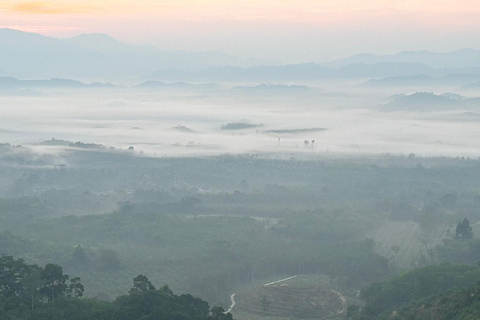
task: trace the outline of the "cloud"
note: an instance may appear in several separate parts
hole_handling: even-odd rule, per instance
[[[10,7],[10,10],[17,13],[32,14],[53,14],[57,15],[66,14],[77,14],[90,13],[94,12],[99,9],[91,5],[79,5],[65,4],[61,5],[50,2],[23,2]]]

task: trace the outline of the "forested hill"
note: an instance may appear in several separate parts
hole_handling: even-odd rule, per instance
[[[480,319],[480,269],[475,266],[442,264],[415,269],[396,276],[388,280],[371,284],[362,290],[360,297],[366,302],[364,307],[350,306],[348,311],[347,320],[384,320],[388,319],[409,320],[420,319],[424,320],[431,319],[439,320],[468,319]]]
[[[113,320],[162,319],[189,320],[233,320],[232,315],[224,312],[223,308],[219,307],[210,308],[207,302],[187,294],[177,296],[166,286],[156,289],[145,275],[139,275],[133,279],[133,285],[128,294],[120,296],[112,302],[107,302],[96,299],[82,299],[84,288],[79,277],[72,278],[68,275],[63,273],[62,267],[54,264],[48,264],[43,268],[33,264],[26,264],[24,260],[15,258],[11,256],[0,256],[0,319],[5,320],[21,319],[28,320]]]
[[[366,319],[373,320],[377,319],[388,320],[427,320],[431,319],[438,320],[475,320],[480,319],[480,283],[468,288],[453,290],[415,302],[398,310],[395,310],[377,317],[367,316],[362,318],[350,317],[346,319]]]

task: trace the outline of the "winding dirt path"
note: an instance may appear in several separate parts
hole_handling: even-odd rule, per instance
[[[224,313],[226,314],[232,311],[232,310],[236,303],[235,301],[235,297],[236,293],[232,294],[230,298],[231,300],[231,305],[227,311]]]
[[[235,301],[235,297],[236,293],[233,293],[230,298],[231,300],[231,305],[227,311],[225,311],[225,315],[226,314],[230,312],[231,312],[236,303]],[[294,276],[283,279],[269,283],[263,285],[264,287],[272,285],[278,283],[282,282],[298,277],[298,275],[297,275],[295,276]]]
[[[332,290],[331,291],[331,292],[337,294],[340,299],[342,302],[342,310],[336,314],[328,318],[332,318],[340,315],[345,313],[347,310],[348,304],[347,300],[343,294],[339,292]],[[328,319],[327,317],[326,319]]]

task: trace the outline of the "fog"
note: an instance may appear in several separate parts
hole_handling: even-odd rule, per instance
[[[213,90],[200,88],[167,90],[163,89],[118,88],[112,89],[35,89],[36,95],[27,96],[3,94],[0,115],[0,127],[3,141],[15,144],[34,144],[54,138],[76,142],[93,143],[123,149],[133,146],[137,152],[142,151],[149,156],[183,156],[257,153],[299,155],[311,157],[334,155],[348,156],[358,154],[387,154],[406,155],[413,153],[422,156],[480,157],[480,127],[474,113],[480,110],[480,106],[468,109],[458,106],[431,111],[426,100],[423,107],[428,111],[417,111],[382,108],[390,102],[391,90],[375,90],[354,85],[349,87],[328,88],[335,91],[326,91],[316,87],[303,90],[275,89],[256,89],[252,86],[241,89],[225,87]],[[221,130],[223,125],[239,122],[253,124],[259,126],[238,130]],[[306,132],[268,132],[279,130],[312,129],[325,129]],[[305,146],[304,140],[315,141],[314,145]],[[468,112],[470,117],[461,117]]]

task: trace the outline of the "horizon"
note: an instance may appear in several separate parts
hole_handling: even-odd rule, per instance
[[[307,61],[322,62],[334,60],[362,53],[390,54],[401,51],[413,51],[426,50],[434,52],[447,52],[462,48],[479,49],[480,37],[477,32],[480,22],[480,4],[471,0],[463,0],[454,4],[444,0],[433,5],[427,1],[389,1],[371,0],[363,3],[353,0],[334,3],[305,0],[298,2],[286,1],[274,2],[269,0],[242,2],[236,0],[222,1],[215,0],[207,1],[184,0],[173,3],[168,1],[156,2],[148,0],[137,2],[126,0],[119,3],[111,0],[95,1],[32,1],[10,0],[0,6],[1,26],[61,38],[72,37],[80,34],[99,33],[107,34],[123,42],[138,45],[152,45],[167,50],[200,51],[219,51],[244,58],[253,58],[281,63],[295,63]]]
[[[366,51],[357,53],[343,57],[322,61],[311,61],[285,62],[275,63],[275,61],[266,61],[256,57],[243,57],[232,55],[220,50],[194,50],[172,49],[165,49],[154,44],[136,44],[121,40],[107,33],[98,32],[82,33],[66,36],[54,36],[47,34],[43,34],[38,32],[21,30],[9,27],[4,27],[0,26],[0,30],[9,30],[29,34],[39,35],[59,40],[66,39],[72,39],[84,36],[93,36],[97,35],[106,36],[116,41],[129,46],[140,47],[144,46],[151,47],[161,50],[173,52],[177,51],[181,52],[204,53],[212,53],[217,52],[234,57],[238,57],[244,59],[250,59],[257,60],[262,63],[254,64],[259,66],[278,65],[287,65],[291,64],[295,65],[315,63],[316,64],[326,64],[363,55],[371,55],[380,57],[387,56],[393,56],[405,53],[424,53],[443,54],[467,51],[480,51],[480,49],[476,49],[472,47],[461,47],[454,49],[443,51],[442,50],[438,51],[425,49],[412,50],[406,49],[389,53],[369,52]]]

